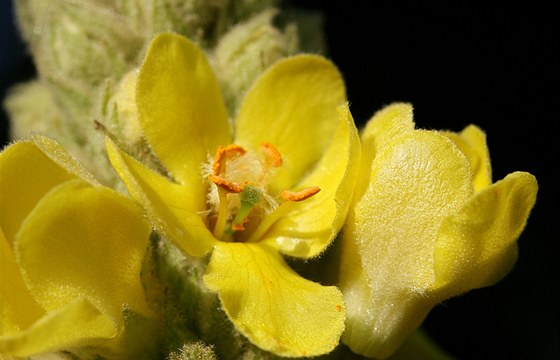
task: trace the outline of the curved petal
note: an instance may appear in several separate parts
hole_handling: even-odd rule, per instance
[[[92,185],[95,186],[99,185],[92,174],[69,153],[63,146],[53,139],[37,134],[31,136],[32,142],[52,161],[60,167],[70,173],[78,177]]]
[[[374,158],[370,170],[369,186],[361,197],[356,198],[356,202],[349,213],[343,235],[342,265],[340,269],[340,282],[348,308],[347,332],[343,339],[354,351],[370,357],[383,358],[388,357],[422,321],[436,301],[430,296],[429,287],[434,282],[433,259],[434,244],[440,224],[445,218],[459,210],[472,194],[471,171],[468,160],[447,137],[435,132],[416,130],[398,136],[385,144]]]
[[[277,147],[284,160],[284,164],[277,172],[271,186],[272,192],[277,192],[290,188],[320,159],[331,140],[339,123],[337,107],[347,102],[343,79],[334,65],[323,57],[311,55],[300,55],[278,61],[260,76],[247,93],[235,122],[235,142],[243,146],[258,149],[261,142],[266,141]]]
[[[342,226],[347,215],[360,162],[360,145],[358,133],[347,105],[339,107],[339,126],[323,157],[311,174],[297,186],[303,188],[317,185],[321,190],[317,195],[293,205],[290,211],[280,218],[266,235],[270,242],[282,252],[288,255],[307,258],[315,256],[322,252],[332,241]]]
[[[321,285],[302,278],[289,267],[275,250],[261,245],[242,243],[219,243],[214,250],[204,280],[209,289],[218,293],[225,311],[237,329],[253,343],[263,349],[282,356],[312,356],[327,353],[336,347],[343,329],[345,313],[341,294],[338,289]]]
[[[208,229],[200,212],[204,210],[206,199],[204,190],[199,194],[185,185],[176,184],[149,169],[142,164],[118,149],[108,138],[106,142],[108,153],[111,163],[125,183],[132,196],[145,208],[150,219],[158,231],[166,237],[172,240],[191,256],[202,256],[211,250],[217,240]]]
[[[355,204],[356,236],[365,269],[376,290],[383,291],[384,286],[395,286],[422,289],[433,282],[433,247],[439,227],[443,219],[459,210],[472,194],[470,166],[466,158],[449,139],[432,131],[416,130],[398,137],[387,144],[375,158],[372,164],[369,189]],[[385,285],[384,281],[391,281]]]
[[[534,176],[525,172],[514,172],[478,193],[459,211],[445,219],[440,228],[435,246],[434,267],[436,278],[435,290],[445,291],[447,297],[458,295],[469,290],[494,284],[509,272],[517,258],[517,240],[526,224],[527,219],[535,203],[538,186]]]
[[[14,256],[12,249],[0,229],[0,337],[13,334],[27,328],[44,314],[43,310],[37,303],[30,293],[24,282]]]
[[[14,252],[20,264],[23,276],[32,294],[47,312],[61,308],[79,297],[85,298],[117,324],[122,323],[122,311],[125,306],[145,315],[150,315],[151,311],[146,302],[140,276],[144,255],[148,245],[150,227],[143,217],[141,209],[129,199],[107,188],[94,188],[79,180],[73,180],[62,184],[47,193],[24,221],[14,243]]]
[[[369,182],[369,177],[371,166],[373,159],[382,147],[397,136],[414,130],[415,126],[413,118],[413,108],[411,104],[407,103],[393,103],[376,112],[367,123],[360,135],[362,146],[362,150],[360,175],[357,180],[355,189],[357,196],[361,196],[367,189]]]
[[[364,223],[356,221],[356,215],[351,211],[344,229],[340,270],[339,286],[344,295],[344,300],[347,307],[347,316],[344,332],[341,339],[353,352],[372,358],[384,359],[394,353],[414,330],[420,325],[437,301],[424,293],[413,290],[401,283],[393,284],[390,277],[398,270],[400,259],[394,256],[388,255],[387,264],[381,266],[393,266],[384,273],[383,269],[377,271],[381,280],[376,283],[369,277],[368,269],[363,266],[373,266],[373,264],[363,264],[364,254],[359,249],[356,234],[363,230]]]
[[[5,148],[0,154],[0,207],[10,211],[0,211],[0,226],[9,243],[13,243],[15,234],[18,230],[23,220],[45,193],[49,191],[52,187],[75,177],[73,174],[54,161],[32,142],[28,141],[19,141]]]
[[[113,339],[117,337],[117,330],[114,323],[87,300],[80,298],[45,316],[35,323],[31,327],[12,336],[0,337],[0,354],[21,357],[26,357],[42,353],[61,351],[84,346],[94,346]]]
[[[413,118],[413,108],[411,104],[407,103],[393,103],[376,112],[370,120],[366,124],[366,126],[361,134],[361,138],[362,142],[367,149],[375,154],[380,148],[397,136],[401,134],[413,131],[416,127]]]
[[[136,97],[140,123],[143,131],[154,152],[177,181],[200,189],[200,165],[207,160],[208,154],[214,155],[218,145],[226,145],[231,143],[230,130],[226,111],[217,81],[203,51],[184,37],[176,34],[164,33],[157,36],[151,43],[139,73]]]
[[[486,142],[486,135],[481,129],[474,125],[468,125],[461,133],[447,132],[443,132],[443,134],[449,137],[460,148],[470,161],[473,174],[473,183],[475,192],[484,189],[492,183],[492,174],[489,151]]]

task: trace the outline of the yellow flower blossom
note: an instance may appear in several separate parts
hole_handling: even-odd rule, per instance
[[[202,50],[185,38],[174,34],[160,34],[152,42],[139,72],[136,97],[140,125],[148,143],[168,173],[158,173],[125,153],[108,139],[107,146],[110,160],[132,194],[145,208],[156,229],[190,255],[200,257],[211,252],[211,258],[204,279],[206,286],[219,295],[223,308],[237,329],[259,348],[284,356],[311,356],[329,352],[337,345],[344,326],[345,311],[341,292],[333,286],[323,286],[301,277],[287,265],[282,255],[308,259],[318,255],[329,245],[343,224],[348,208],[360,151],[358,134],[348,109],[343,80],[334,65],[321,56],[301,55],[279,61],[262,74],[247,93],[234,122],[230,125],[217,81]]]
[[[85,356],[88,352],[112,358],[126,358],[134,349],[123,342],[125,323],[123,311],[130,311],[145,316],[153,316],[146,302],[140,278],[140,272],[150,233],[150,226],[143,218],[142,210],[130,199],[100,185],[54,141],[40,136],[34,136],[32,140],[16,142],[4,149],[0,154],[0,355],[23,357],[49,352],[68,351]]]
[[[341,266],[340,286],[346,301],[348,318],[342,339],[354,352],[381,359],[388,357],[411,332],[415,330],[434,306],[444,300],[476,288],[492,285],[508,273],[517,258],[517,241],[536,199],[537,183],[533,175],[525,172],[515,172],[492,184],[490,161],[484,133],[474,125],[467,126],[461,133],[441,132],[415,129],[411,106],[407,104],[393,104],[378,112],[367,125],[362,136],[362,165],[360,178],[361,184],[356,185],[354,201],[343,231],[343,250]]]

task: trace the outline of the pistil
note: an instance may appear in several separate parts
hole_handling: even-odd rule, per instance
[[[232,231],[241,231],[245,230],[244,225],[248,220],[248,216],[251,211],[256,205],[260,203],[263,198],[262,192],[257,188],[250,185],[246,185],[240,195],[240,206],[236,215],[232,223]]]

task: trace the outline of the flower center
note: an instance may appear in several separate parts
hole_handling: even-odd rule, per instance
[[[205,173],[211,185],[208,195],[209,211],[208,223],[215,237],[224,241],[257,241],[283,213],[282,209],[285,202],[298,202],[310,198],[320,191],[319,187],[314,186],[298,191],[282,191],[278,197],[268,193],[268,185],[276,170],[283,165],[282,157],[276,147],[269,143],[262,143],[258,151],[248,150],[238,145],[232,144],[225,147],[219,146],[211,164],[207,164]]]

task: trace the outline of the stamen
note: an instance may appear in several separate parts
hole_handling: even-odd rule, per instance
[[[258,153],[253,151],[249,153],[241,146],[233,144],[226,146],[219,146],[213,160],[206,169],[206,176],[217,187],[217,200],[216,196],[216,190],[212,190],[211,202],[216,219],[213,231],[215,237],[223,241],[236,240],[250,242],[259,241],[280,218],[292,211],[297,206],[297,202],[305,200],[317,194],[321,189],[315,185],[298,191],[285,191],[281,193],[284,202],[279,205],[266,191],[270,176],[283,164],[282,156],[276,147],[270,143],[264,141],[260,146]],[[255,216],[256,222],[250,224],[249,230],[245,230],[245,225],[249,220],[249,216]],[[245,231],[249,232],[235,236],[235,232]],[[253,212],[257,206],[258,213]]]
[[[215,184],[220,188],[230,193],[241,193],[243,190],[243,185],[240,185],[230,181],[220,176],[212,175],[211,175],[207,178]]]
[[[287,190],[282,192],[281,195],[285,201],[295,201],[297,202],[302,201],[311,197],[318,193],[321,189],[317,186],[312,186],[296,192],[290,191]]]
[[[260,148],[260,150],[265,160],[266,165],[277,168],[284,164],[280,153],[276,147],[270,143],[266,142],[262,142]]]
[[[228,159],[232,159],[235,157],[241,156],[245,154],[247,152],[242,146],[234,144],[231,144],[227,146],[226,145],[225,150]]]
[[[215,155],[214,160],[212,167],[213,175],[217,176],[225,173],[226,169],[226,159],[230,160],[236,157],[244,155],[247,151],[242,147],[235,144],[231,144],[226,147],[219,146]]]
[[[219,201],[218,210],[218,214],[216,222],[214,229],[213,234],[217,239],[221,239],[223,235],[227,221],[228,213],[227,192],[223,189],[218,187],[217,192],[218,190]]]
[[[212,174],[216,176],[224,172],[225,172],[225,148],[221,146],[219,146],[216,152],[212,166]]]

